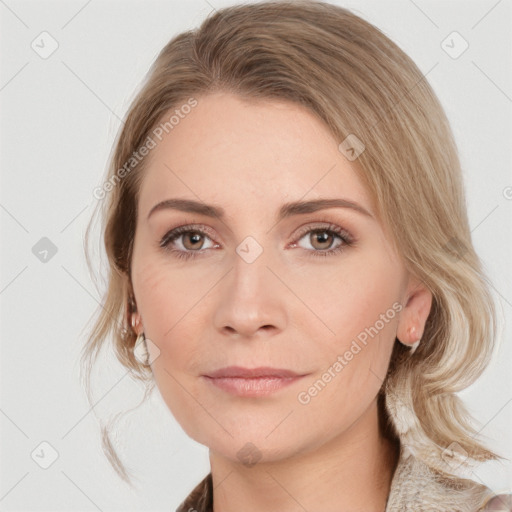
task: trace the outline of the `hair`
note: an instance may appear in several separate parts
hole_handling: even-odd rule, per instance
[[[286,101],[303,106],[316,115],[340,144],[354,134],[364,145],[364,151],[351,163],[374,201],[377,217],[389,231],[392,243],[410,273],[418,278],[432,292],[432,305],[419,346],[413,352],[396,341],[380,394],[383,419],[397,438],[430,467],[451,474],[442,457],[447,448],[467,457],[466,463],[500,458],[477,440],[473,420],[456,393],[473,383],[489,363],[495,341],[496,315],[488,280],[472,244],[458,153],[446,115],[429,83],[410,57],[376,27],[346,9],[320,1],[280,0],[228,7],[211,13],[197,29],[178,34],[161,50],[131,104],[116,139],[105,182],[103,201],[98,201],[97,210],[101,213],[103,238],[108,262],[108,286],[81,357],[89,394],[91,370],[100,349],[110,336],[117,358],[133,377],[149,385],[153,381],[150,366],[143,364],[133,355],[136,336],[128,321],[134,306],[130,271],[139,189],[149,157],[133,158],[169,112],[216,92],[231,93],[246,101]],[[126,482],[130,480],[109,439],[108,427],[103,427],[103,448],[114,468]],[[87,247],[92,218],[85,236],[87,262],[92,273]]]

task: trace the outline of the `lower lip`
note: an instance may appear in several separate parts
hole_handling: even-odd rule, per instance
[[[229,393],[240,396],[249,397],[257,397],[269,395],[301,379],[303,376],[289,377],[273,377],[241,378],[231,377],[227,378],[214,378],[203,376],[210,382],[217,387]]]

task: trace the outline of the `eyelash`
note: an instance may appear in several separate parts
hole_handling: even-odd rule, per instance
[[[301,230],[297,236],[297,241],[301,239],[308,233],[321,232],[325,232],[336,235],[343,243],[334,249],[322,250],[311,250],[305,249],[307,252],[312,253],[311,257],[324,257],[337,255],[343,251],[348,247],[354,245],[355,241],[351,234],[344,229],[327,221],[319,221],[319,223],[326,222],[328,226],[319,226],[313,227],[309,226],[303,230]],[[191,258],[195,258],[207,250],[187,251],[178,250],[169,248],[169,245],[183,234],[190,233],[194,233],[204,235],[211,239],[207,230],[200,227],[196,228],[193,224],[175,228],[164,235],[159,244],[164,250],[172,253],[177,257],[187,260]]]

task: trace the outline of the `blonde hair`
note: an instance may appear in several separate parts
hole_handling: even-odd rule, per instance
[[[467,453],[467,461],[482,461],[498,457],[478,442],[469,414],[455,393],[470,385],[488,365],[494,343],[496,326],[495,311],[486,276],[471,241],[460,164],[448,120],[434,92],[414,62],[380,30],[344,8],[318,1],[286,0],[228,7],[211,14],[198,29],[178,34],[160,52],[129,109],[115,143],[106,181],[112,183],[104,200],[97,203],[101,211],[103,237],[108,261],[108,288],[81,358],[89,389],[91,368],[104,341],[111,335],[117,358],[133,377],[149,384],[152,379],[151,368],[138,362],[133,353],[136,336],[129,324],[131,288],[130,266],[137,211],[138,191],[148,157],[133,162],[133,156],[165,115],[187,102],[216,91],[229,92],[247,100],[286,100],[304,106],[320,118],[340,144],[351,134],[364,143],[365,149],[353,164],[374,201],[378,218],[390,231],[393,243],[410,273],[418,277],[434,295],[420,346],[413,353],[397,342],[381,392],[386,405],[383,419],[397,437],[430,467],[450,473],[443,461],[444,450],[456,444],[459,453]],[[130,481],[109,440],[107,427],[103,429],[103,445],[108,458],[123,479]],[[92,227],[88,224],[86,243]]]

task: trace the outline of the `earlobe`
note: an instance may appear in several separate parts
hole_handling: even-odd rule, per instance
[[[136,304],[133,296],[129,294],[127,303],[126,312],[128,321],[134,333],[138,336],[143,332],[142,321],[140,314],[137,310]]]
[[[424,331],[426,322],[430,312],[432,303],[432,293],[424,284],[416,282],[411,288],[405,299],[405,305],[400,316],[396,336],[401,343],[410,346],[415,349],[420,341]]]

